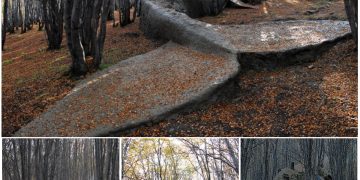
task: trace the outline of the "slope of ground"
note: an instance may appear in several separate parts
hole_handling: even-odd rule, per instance
[[[90,137],[97,136],[108,136],[120,129],[128,128],[138,124],[155,120],[177,110],[200,102],[210,95],[230,79],[236,76],[238,72],[238,64],[235,57],[231,58],[204,53],[170,42],[157,49],[141,55],[132,57],[113,66],[106,70],[94,74],[77,85],[66,97],[59,101],[54,106],[34,120],[16,132],[14,136],[37,137],[57,137],[62,136],[73,137],[86,136]]]
[[[34,29],[23,34],[19,33],[8,35],[6,40],[5,49],[2,55],[2,122],[2,132],[3,136],[10,136],[21,127],[28,123],[39,115],[58,100],[62,99],[75,85],[77,81],[63,74],[69,69],[71,61],[66,44],[66,40],[63,41],[61,49],[54,51],[46,51],[47,45],[45,34],[43,31],[38,31],[35,26]],[[137,20],[135,23],[125,27],[112,27],[112,23],[108,21],[107,34],[104,51],[104,61],[100,68],[105,68],[120,61],[136,55],[145,53],[158,47],[164,42],[146,39],[138,28],[139,24]]]
[[[261,4],[258,9],[236,8],[226,8],[222,13],[217,16],[213,17],[203,17],[198,20],[213,24],[220,24],[224,25],[233,24],[244,24],[260,22],[272,20],[298,20],[302,19],[313,20],[325,19],[340,20],[347,20],[346,16],[343,0],[267,0]]]
[[[357,53],[355,45],[351,39],[333,46],[313,63],[290,67],[267,72],[259,72],[249,71],[239,76],[239,86],[233,95],[210,105],[205,105],[194,111],[181,114],[174,119],[164,121],[160,123],[131,130],[120,134],[122,136],[217,136],[357,136]]]

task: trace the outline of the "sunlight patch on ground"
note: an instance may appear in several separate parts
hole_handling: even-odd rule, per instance
[[[116,71],[112,71],[106,74],[104,74],[85,83],[81,85],[78,85],[80,86],[75,88],[68,94],[70,95],[82,89],[87,87],[92,84],[96,83],[98,81],[107,77],[113,73],[117,71],[115,70]]]
[[[272,32],[261,31],[260,35],[261,39],[261,41],[265,41],[274,40],[276,39],[275,32],[271,31]]]
[[[309,29],[309,26],[292,26],[288,27],[288,31],[289,31],[291,35],[289,38],[289,40],[294,40],[299,44],[303,46],[307,45],[312,43],[321,42],[325,41],[326,39],[325,35],[313,30],[314,29]],[[304,36],[305,35],[307,36]]]
[[[264,14],[268,14],[268,11],[266,6],[263,6],[263,10]]]

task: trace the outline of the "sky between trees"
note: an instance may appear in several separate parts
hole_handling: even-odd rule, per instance
[[[239,139],[204,139],[199,138],[187,139],[180,138],[176,139],[146,138],[144,139],[124,139],[122,142],[122,179],[152,179],[156,180],[171,179],[175,180],[180,179],[238,179],[239,169]]]

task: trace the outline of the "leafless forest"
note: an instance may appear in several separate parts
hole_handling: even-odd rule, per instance
[[[3,139],[3,168],[2,179],[7,180],[28,180],[32,179],[41,180],[77,180],[81,179],[92,180],[115,180],[119,179],[119,144],[117,139]]]
[[[319,179],[326,180],[333,179],[338,180],[342,179],[351,180],[355,180],[357,176],[357,162],[356,149],[357,151],[356,139],[268,139],[264,140],[258,139],[244,139],[241,144],[241,175],[243,180],[265,180],[272,179],[279,180],[294,179],[298,180]]]
[[[149,179],[156,180],[171,179],[176,180],[181,179],[185,180],[198,179],[226,179],[230,180],[239,178],[239,140],[237,139],[180,139],[124,139],[122,142],[122,179]]]
[[[4,50],[7,32],[13,35],[20,27],[21,34],[26,32],[32,30],[34,25],[37,25],[39,31],[45,29],[47,40],[48,50],[53,50],[60,49],[63,38],[64,30],[67,38],[67,43],[72,59],[71,73],[74,75],[84,75],[89,72],[91,68],[95,69],[99,69],[103,57],[103,53],[106,31],[106,24],[107,20],[113,20],[113,26],[117,26],[119,23],[123,26],[132,23],[136,17],[136,8],[135,3],[140,1],[116,0],[106,0],[102,1],[84,0],[4,0],[3,5],[4,12],[3,15],[2,49]],[[116,23],[114,15],[114,10],[118,10],[120,15],[120,22]],[[133,17],[130,16],[130,7],[135,7]],[[92,64],[90,67],[85,63],[91,58]]]

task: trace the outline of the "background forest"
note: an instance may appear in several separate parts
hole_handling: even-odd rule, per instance
[[[239,178],[239,139],[180,139],[122,139],[122,179],[144,179],[161,180],[170,179],[174,180],[179,179],[226,179],[230,180]]]
[[[32,179],[41,180],[78,180],[82,179],[91,180],[115,180],[119,179],[119,144],[117,139],[3,139],[3,164],[2,179],[7,180],[28,180]]]
[[[125,0],[81,0],[77,1],[53,0],[2,0],[2,68],[2,91],[3,95],[2,100],[2,135],[8,137],[43,113],[48,107],[68,94],[80,80],[86,77],[74,72],[86,71],[86,73],[92,73],[98,70],[103,70],[121,61],[137,55],[146,53],[162,45],[162,40],[151,40],[145,37],[139,28],[139,18],[135,18],[132,12],[136,12],[135,1]],[[71,19],[82,22],[80,23],[71,23]],[[66,14],[67,19],[63,19]]]
[[[350,180],[355,180],[357,176],[356,171],[357,162],[356,149],[357,151],[356,139],[286,139],[243,139],[241,143],[241,172],[242,180],[251,180],[286,179],[287,176],[290,180],[292,175],[298,178],[292,178],[296,180],[319,179],[326,179],[325,177],[331,178],[337,180],[343,179]]]
[[[68,48],[72,58],[72,63],[70,71],[73,75],[78,76],[87,74],[91,69],[95,70],[100,68],[103,57],[103,53],[106,31],[106,24],[107,20],[113,20],[113,26],[121,25],[122,26],[129,24],[135,20],[137,11],[135,3],[139,3],[139,0],[134,1],[126,0],[74,0],[4,0],[2,6],[3,6],[2,37],[2,50],[5,49],[6,36],[7,32],[13,34],[20,28],[21,34],[33,29],[36,24],[39,31],[45,29],[47,39],[48,50],[53,50],[60,49],[64,32],[66,36]],[[114,11],[119,10],[119,23],[115,22]],[[129,11],[134,7],[133,14]]]

